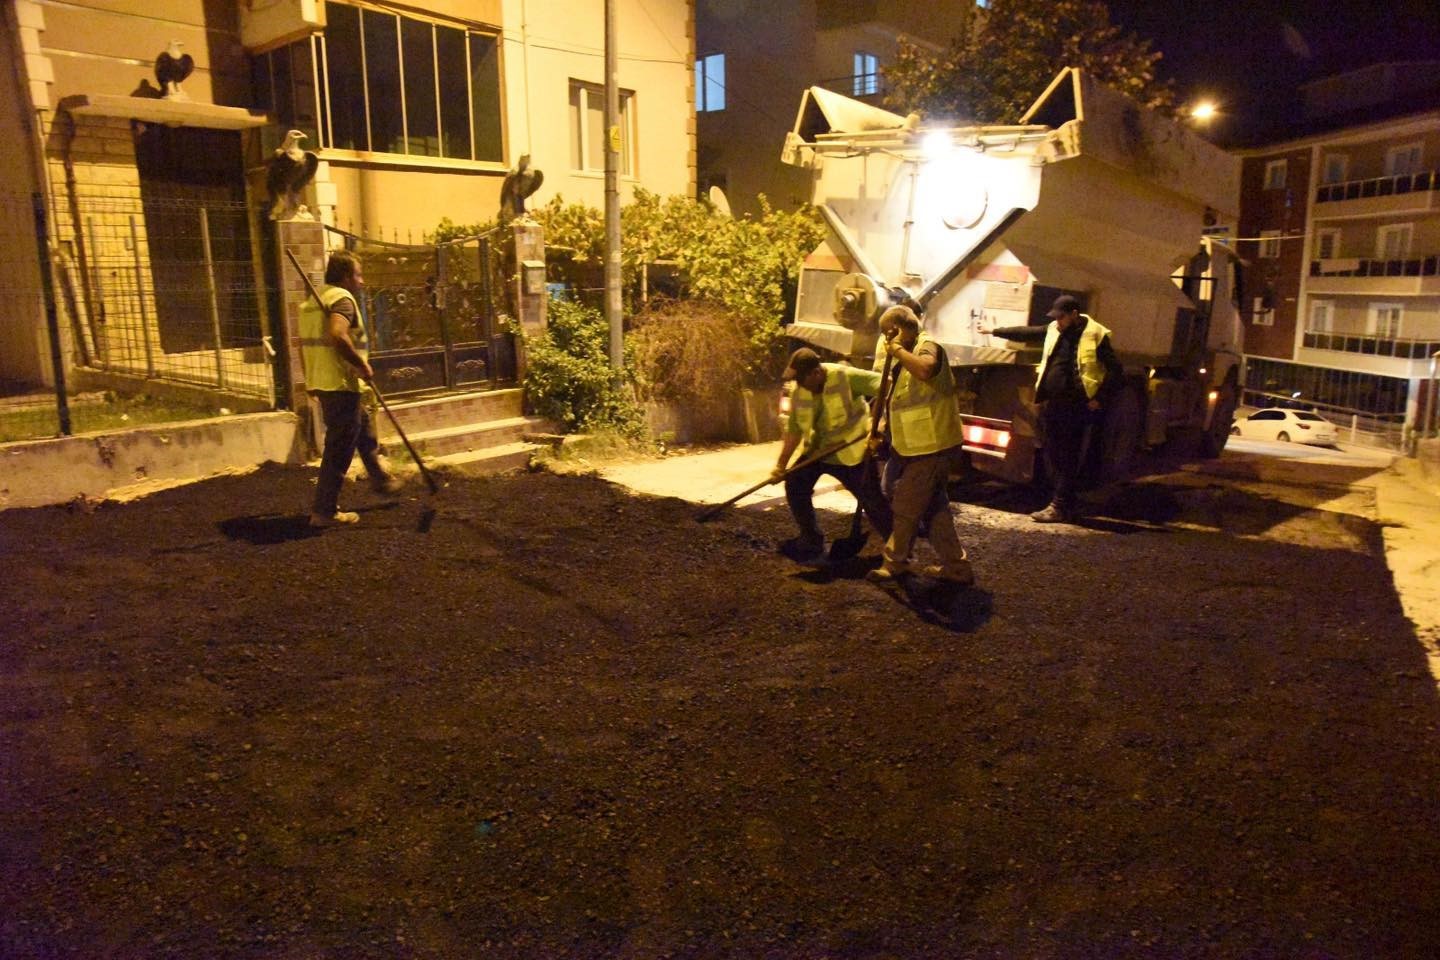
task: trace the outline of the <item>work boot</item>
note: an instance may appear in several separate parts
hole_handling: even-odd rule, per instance
[[[885,561],[879,566],[867,572],[865,576],[867,581],[884,586],[896,583],[900,577],[911,572],[913,566],[907,561]]]
[[[1045,508],[1031,514],[1031,520],[1041,523],[1073,522],[1073,512],[1059,507],[1056,503],[1051,503]]]
[[[962,560],[957,563],[947,565],[937,564],[925,566],[918,572],[927,577],[938,580],[943,580],[961,586],[971,586],[975,581],[973,569],[968,560]]]
[[[337,510],[334,514],[327,516],[323,514],[312,513],[309,518],[309,525],[314,528],[323,528],[335,526],[356,524],[359,520],[359,513]]]
[[[404,485],[404,481],[398,477],[387,474],[376,477],[372,477],[370,483],[373,490],[378,494],[389,497],[397,495]]]
[[[780,546],[779,551],[785,556],[795,562],[804,565],[813,565],[823,562],[825,558],[824,537],[806,537],[802,536],[784,541]]]

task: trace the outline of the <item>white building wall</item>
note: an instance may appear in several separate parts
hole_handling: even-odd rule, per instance
[[[560,194],[567,201],[604,206],[604,174],[575,170],[572,161],[572,135],[569,103],[571,79],[599,86],[604,84],[604,7],[603,3],[559,4],[542,0],[505,0],[503,61],[508,104],[507,129],[511,165],[527,152],[544,175],[544,183],[530,203],[537,206]],[[620,178],[621,202],[628,202],[637,186],[664,196],[694,193],[693,24],[690,0],[617,0],[617,84],[624,90],[632,91],[637,159],[631,174]]]

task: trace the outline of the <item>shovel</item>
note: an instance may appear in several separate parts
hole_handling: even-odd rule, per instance
[[[778,478],[768,478],[749,487],[725,501],[708,508],[696,516],[697,521],[703,523],[710,520],[746,496],[774,483],[780,482],[795,472],[850,446],[865,441],[868,437],[862,436],[823,449],[801,460],[789,468]]]
[[[868,540],[868,533],[864,528],[862,507],[857,497],[857,503],[853,514],[850,531],[845,537],[833,542],[827,556],[831,562],[844,562],[857,556]],[[887,356],[883,370],[880,388],[877,395],[876,414],[873,418],[868,440],[872,440],[882,433],[882,414],[886,409],[899,377],[892,377],[893,356]],[[873,443],[867,445],[862,465],[868,467],[872,458]]]
[[[432,495],[438,493],[439,485],[420,457],[377,386],[370,380],[369,385],[400,438],[405,448],[416,465],[427,487]],[[286,248],[286,255],[304,282],[309,293],[324,314],[327,309],[318,291],[291,250]],[[427,509],[426,516],[421,519],[424,532],[428,532],[429,521],[433,520],[433,509]]]

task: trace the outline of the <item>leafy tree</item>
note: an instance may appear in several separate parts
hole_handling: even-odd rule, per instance
[[[568,431],[613,431],[626,436],[639,436],[644,430],[644,417],[634,400],[628,384],[615,376],[608,361],[609,327],[599,310],[569,301],[554,298],[549,302],[548,323],[543,336],[524,339],[527,353],[525,392],[537,413],[557,422]]]
[[[963,33],[938,55],[903,42],[894,64],[883,69],[888,89],[886,105],[901,112],[915,111],[982,123],[1015,123],[1064,66],[1078,67],[1145,106],[1168,112],[1174,108],[1175,96],[1171,82],[1158,80],[1155,69],[1162,56],[1148,42],[1110,23],[1108,7],[1100,0],[993,0],[988,9],[977,9]]]

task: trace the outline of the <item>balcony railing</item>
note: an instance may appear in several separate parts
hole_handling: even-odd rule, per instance
[[[1348,181],[1322,185],[1317,189],[1316,202],[1320,203],[1397,195],[1418,192],[1440,190],[1440,171],[1431,170],[1423,172],[1386,177]]]
[[[1440,351],[1440,340],[1397,338],[1388,338],[1365,334],[1307,331],[1304,335],[1304,346],[1308,348],[1328,350],[1357,354],[1410,360],[1427,359]]]
[[[1435,276],[1440,273],[1440,255],[1431,255],[1423,258],[1392,259],[1344,258],[1320,259],[1312,260],[1310,264],[1310,277],[1410,277]]]
[[[850,75],[824,79],[815,84],[825,89],[840,93],[853,98],[868,101],[878,100],[888,91],[882,74],[872,74]]]

